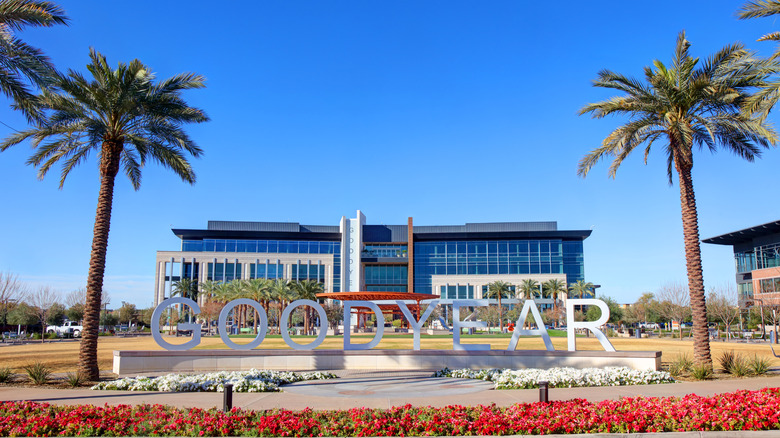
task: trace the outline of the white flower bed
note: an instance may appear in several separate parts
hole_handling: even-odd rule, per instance
[[[550,388],[573,387],[613,386],[648,384],[671,383],[675,381],[667,371],[640,371],[622,367],[589,368],[579,369],[565,367],[567,368],[535,369],[524,369],[520,370],[498,369],[473,370],[467,369],[450,370],[446,368],[435,373],[433,377],[449,377],[478,379],[495,382],[495,389],[529,389],[538,387],[538,381],[548,381]]]
[[[232,383],[234,392],[275,392],[280,390],[278,386],[299,381],[338,378],[334,373],[310,372],[301,373],[259,370],[253,369],[249,371],[223,372],[191,375],[181,374],[171,374],[154,378],[140,376],[135,378],[125,378],[112,381],[99,383],[90,388],[94,390],[158,391],[177,392],[222,392],[226,383]]]

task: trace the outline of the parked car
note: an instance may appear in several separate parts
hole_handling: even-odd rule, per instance
[[[47,326],[46,331],[48,333],[55,333],[60,336],[67,336],[80,337],[83,327],[74,321],[66,321],[60,326],[53,326],[51,325]]]

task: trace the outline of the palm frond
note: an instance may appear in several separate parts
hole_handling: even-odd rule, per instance
[[[776,0],[756,0],[752,1],[748,1],[738,12],[738,19],[745,19],[763,17],[771,16],[780,13],[780,1]]]

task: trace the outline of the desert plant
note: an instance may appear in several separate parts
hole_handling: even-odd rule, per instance
[[[692,377],[698,380],[707,380],[713,377],[713,370],[709,364],[695,364],[691,369],[691,373]]]
[[[83,385],[86,381],[81,373],[77,372],[73,373],[66,373],[66,383],[71,387],[79,387]]]
[[[737,354],[732,350],[724,352],[718,359],[718,362],[723,372],[728,374],[732,374],[732,372],[735,360],[737,360]]]
[[[9,367],[3,367],[5,368],[0,368],[0,383],[6,383],[10,381],[13,375],[13,370]]]
[[[51,374],[51,370],[47,366],[41,362],[35,362],[24,366],[24,370],[27,374],[28,378],[37,385],[42,385],[48,382],[50,378]]]
[[[669,373],[674,377],[676,377],[691,371],[693,366],[693,362],[687,354],[682,355],[677,357],[669,366]]]
[[[731,374],[737,377],[743,377],[751,374],[752,371],[747,361],[743,355],[739,354],[735,356],[735,358],[731,370]]]
[[[769,371],[771,364],[770,360],[764,357],[760,357],[757,355],[755,355],[747,361],[747,365],[753,375],[761,375],[765,374]]]

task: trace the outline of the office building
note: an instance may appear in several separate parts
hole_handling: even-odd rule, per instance
[[[746,308],[756,305],[780,305],[780,220],[728,233],[703,240],[704,243],[732,246],[735,260],[737,290],[740,307]]]
[[[382,291],[387,292],[412,292],[439,295],[445,303],[455,299],[481,299],[490,283],[500,279],[517,287],[524,279],[534,279],[540,284],[554,278],[569,284],[584,279],[583,241],[591,234],[590,230],[557,230],[557,222],[512,222],[414,226],[412,218],[404,225],[374,225],[366,223],[366,218],[359,210],[355,218],[342,217],[337,225],[303,225],[298,223],[209,221],[206,229],[172,229],[173,233],[182,240],[179,251],[157,251],[155,305],[170,295],[172,284],[184,277],[199,282],[209,280],[223,282],[239,279],[259,278],[297,280],[315,280],[323,283],[326,292]]]

